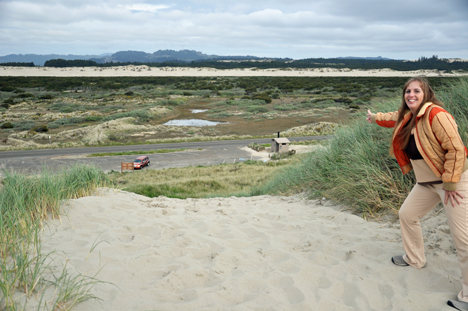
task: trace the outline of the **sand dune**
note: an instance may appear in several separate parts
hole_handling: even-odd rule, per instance
[[[451,310],[445,304],[447,299],[454,299],[461,287],[458,265],[443,213],[424,219],[428,264],[423,270],[394,266],[390,261],[391,256],[402,253],[399,229],[397,224],[366,221],[326,202],[306,200],[300,196],[286,197],[265,196],[242,198],[187,199],[183,200],[160,197],[152,199],[134,194],[115,190],[102,189],[99,195],[72,200],[66,207],[69,216],[49,222],[44,232],[44,251],[56,250],[62,263],[68,260],[68,268],[92,276],[100,269],[98,279],[115,284],[99,284],[91,291],[104,300],[100,303],[91,300],[82,304],[75,310],[342,310]]]
[[[389,69],[360,70],[327,68],[306,69],[295,69],[291,68],[281,69],[259,69],[255,68],[239,69],[227,69],[199,68],[149,67],[144,65],[138,66],[131,65],[129,66],[109,67],[105,68],[97,67],[80,67],[64,68],[42,67],[18,67],[0,66],[0,76],[44,76],[67,77],[106,77],[129,76],[193,76],[206,77],[239,76],[292,76],[290,77],[324,76],[382,77],[409,77],[421,75],[430,77],[435,76],[453,76],[468,75],[468,73],[447,73],[434,70],[397,71]]]

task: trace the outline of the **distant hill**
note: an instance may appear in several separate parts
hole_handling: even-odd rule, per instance
[[[120,51],[107,57],[97,58],[90,59],[99,63],[104,63],[115,62],[126,63],[130,62],[145,63],[180,62],[188,62],[206,60],[261,60],[266,58],[264,58],[253,56],[230,56],[208,55],[198,51],[192,50],[182,50],[178,51],[172,50],[159,50],[153,53],[149,53],[138,51]]]
[[[111,54],[89,55],[76,55],[70,54],[66,55],[54,54],[41,55],[35,54],[11,54],[4,56],[0,56],[0,63],[29,63],[33,62],[37,66],[43,66],[47,60],[55,59],[59,59],[72,60],[79,59],[88,60],[92,58],[101,58],[107,56]]]
[[[191,50],[183,50],[179,51],[171,50],[159,50],[153,53],[148,53],[140,51],[133,51],[120,51],[105,57],[94,58],[90,59],[99,63],[117,62],[124,63],[132,62],[145,63],[159,63],[167,61],[189,61],[220,58],[222,56],[202,54],[204,53]]]
[[[322,68],[326,67],[340,69],[361,69],[365,70],[376,69],[389,69],[406,71],[424,69],[446,71],[450,72],[459,70],[468,71],[468,62],[458,59],[440,59],[435,55],[431,57],[421,56],[418,60],[412,61],[390,59],[381,57],[355,57],[351,56],[334,58],[312,58],[295,60],[288,58],[271,58],[251,56],[229,56],[209,55],[195,50],[159,50],[153,53],[148,53],[140,51],[120,51],[112,54],[90,55],[61,55],[55,54],[45,55],[27,54],[0,56],[0,65],[19,66],[43,65],[54,67],[87,67],[94,66],[105,67],[134,64],[145,65],[152,67],[205,67],[221,69],[248,68],[256,67],[260,69],[275,68]]]
[[[186,62],[208,60],[231,60],[235,61],[256,60],[292,60],[288,58],[266,58],[247,55],[248,56],[229,56],[209,55],[198,51],[190,50],[182,50],[178,51],[172,50],[159,50],[153,53],[148,53],[140,51],[120,51],[113,54],[109,53],[97,55],[76,55],[70,54],[66,55],[56,54],[41,55],[35,54],[12,54],[4,56],[0,56],[0,63],[29,63],[33,62],[36,66],[43,66],[46,61],[59,59],[66,60],[90,60],[100,64],[113,62],[124,63],[151,63],[174,62]]]
[[[209,55],[198,51],[185,49],[178,51],[166,49],[157,51],[152,53],[148,53],[141,51],[119,51],[115,53],[109,53],[97,55],[83,55],[67,54],[69,55],[53,54],[42,55],[34,54],[12,54],[4,56],[0,56],[0,63],[33,63],[37,66],[44,66],[45,62],[58,59],[67,61],[78,60],[88,60],[93,61],[99,64],[113,63],[179,63],[211,61],[235,61],[239,62],[246,61],[268,61],[273,62],[277,61],[284,62],[290,62],[294,60],[290,58],[270,58],[253,56],[249,55],[243,56],[231,56]],[[346,57],[338,57],[334,60],[355,60],[384,61],[392,59],[380,57],[360,57],[348,56]]]

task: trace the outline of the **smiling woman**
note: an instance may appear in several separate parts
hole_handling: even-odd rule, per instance
[[[420,220],[438,204],[443,203],[453,241],[456,249],[462,276],[462,289],[458,295],[458,301],[449,300],[448,304],[459,310],[468,310],[468,227],[467,223],[468,205],[468,151],[461,138],[454,117],[443,108],[443,103],[438,100],[434,92],[425,79],[417,77],[409,80],[404,86],[401,107],[397,112],[371,114],[369,110],[367,120],[371,123],[376,123],[382,127],[393,128],[393,136],[390,153],[395,157],[404,175],[413,170],[416,177],[417,182],[401,206],[399,213],[404,254],[392,257],[391,261],[398,266],[411,266],[418,269],[425,267],[426,263],[423,238]]]
[[[415,114],[422,103],[424,99],[424,93],[419,82],[418,81],[414,81],[410,83],[406,89],[405,94],[405,102],[408,107],[412,112],[414,114]]]

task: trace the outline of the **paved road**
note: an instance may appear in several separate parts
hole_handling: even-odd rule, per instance
[[[26,173],[36,173],[45,167],[49,170],[60,170],[67,166],[69,166],[79,163],[90,163],[102,168],[105,171],[120,171],[120,162],[132,162],[136,156],[120,156],[87,158],[86,155],[91,153],[106,152],[111,152],[186,148],[193,149],[190,151],[161,154],[153,154],[149,155],[151,163],[146,169],[158,169],[202,165],[206,166],[224,163],[232,163],[241,159],[251,159],[251,153],[240,149],[253,142],[259,143],[270,143],[272,139],[250,139],[248,140],[213,141],[205,142],[178,143],[143,145],[98,147],[59,149],[50,149],[0,152],[0,175],[3,175],[5,170],[12,171],[20,171]],[[324,140],[329,138],[329,136],[310,136],[306,137],[296,137],[289,139],[293,141],[318,140]],[[258,160],[258,157],[252,157],[253,160]],[[199,148],[203,150],[196,150]]]

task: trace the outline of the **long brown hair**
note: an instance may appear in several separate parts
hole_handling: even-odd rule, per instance
[[[425,78],[421,77],[413,77],[408,80],[404,86],[402,96],[402,100],[401,105],[399,109],[399,113],[398,117],[397,124],[401,124],[402,121],[407,112],[410,110],[406,103],[405,98],[405,94],[408,87],[410,83],[417,81],[424,95],[423,100],[421,104],[418,108],[416,112],[409,121],[407,125],[403,127],[397,137],[400,141],[401,148],[404,149],[407,147],[410,138],[411,132],[415,125],[417,115],[424,104],[431,101],[435,105],[443,107],[445,105],[437,99],[435,94],[429,83]],[[395,127],[394,132],[398,129]]]

